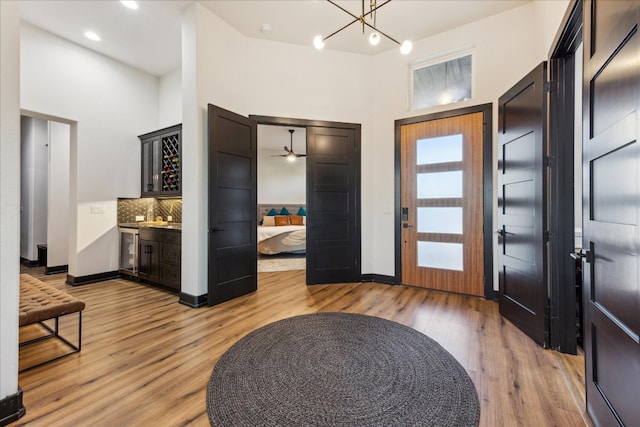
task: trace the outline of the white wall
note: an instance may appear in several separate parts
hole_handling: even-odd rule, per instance
[[[70,208],[69,204],[70,168],[70,125],[52,121],[48,121],[49,141],[48,211],[47,224],[47,267],[56,267],[68,265],[69,255],[69,214]]]
[[[246,116],[252,114],[347,122],[364,123],[363,142],[369,138],[367,121],[370,116],[371,82],[370,72],[371,57],[338,52],[324,51],[319,52],[312,48],[246,38],[200,5],[195,4],[186,10],[183,16],[183,83],[184,87],[183,130],[184,189],[183,240],[196,243],[183,248],[182,291],[192,295],[206,294],[207,264],[207,184],[206,111],[208,102]]]
[[[48,159],[49,155],[48,140],[48,123],[44,120],[28,117],[21,117],[21,178],[20,182],[21,200],[21,211],[20,256],[31,261],[37,260],[37,244],[47,244],[48,187]]]
[[[362,272],[394,276],[394,120],[455,108],[492,102],[494,106],[494,146],[497,139],[497,98],[547,56],[549,45],[554,36],[567,4],[567,0],[550,2],[537,2],[416,42],[410,56],[403,56],[396,50],[371,57],[327,50],[318,51],[313,48],[245,38],[198,4],[190,9],[190,21],[198,28],[190,33],[192,43],[197,45],[191,58],[183,51],[183,81],[198,80],[186,93],[184,115],[188,110],[194,121],[184,130],[202,144],[192,155],[206,155],[206,145],[202,142],[206,131],[206,104],[210,102],[243,115],[251,114],[360,123],[362,128]],[[474,90],[472,99],[459,104],[416,111],[407,111],[408,67],[410,63],[468,45],[474,46]],[[193,188],[193,193],[185,202],[187,213],[192,202],[200,211],[190,220],[200,219],[200,245],[198,256],[189,257],[200,270],[193,283],[205,282],[206,270],[206,198],[195,200],[199,191],[206,195],[206,184],[201,180],[184,186]],[[196,171],[206,177],[206,164],[200,161]],[[198,239],[195,228],[189,238]],[[207,286],[201,285],[197,289],[203,294]],[[186,68],[193,74],[187,77]]]
[[[159,81],[159,129],[174,125],[182,122],[182,91],[181,66],[161,77]]]
[[[70,213],[70,234],[75,237],[70,241],[69,274],[75,277],[118,270],[118,241],[116,201],[118,197],[138,197],[140,193],[140,155],[138,135],[158,128],[158,79],[152,76],[67,41],[29,24],[21,23],[21,105],[23,109],[78,122],[71,130],[70,165],[70,203],[77,210]],[[91,214],[92,207],[102,209],[105,213]]]
[[[306,157],[298,158],[294,161],[290,161],[282,157],[271,157],[274,155],[281,155],[284,151],[266,150],[258,149],[258,169],[257,173],[258,181],[258,188],[257,192],[258,204],[291,205],[306,205]]]
[[[374,117],[371,130],[372,140],[363,145],[362,159],[363,225],[362,241],[363,255],[362,273],[394,275],[394,150],[394,120],[487,103],[493,103],[493,113],[494,165],[497,165],[497,102],[499,97],[539,63],[546,59],[549,47],[565,11],[568,0],[535,2],[416,42],[413,50],[406,58],[394,50],[374,57],[374,70],[377,86],[373,103]],[[408,111],[408,76],[410,64],[468,46],[473,46],[473,71],[474,75],[472,100],[415,111]],[[494,286],[498,289],[497,270],[494,274]],[[494,193],[494,216],[498,209]],[[497,175],[494,170],[494,190]],[[494,264],[498,261],[494,250]],[[494,249],[498,249],[494,236]]]
[[[0,225],[0,395],[0,399],[16,394],[18,390],[18,318],[19,296],[19,267],[20,245],[19,234],[20,226],[19,207],[20,189],[16,184],[20,178],[20,64],[19,2],[0,1],[0,94],[0,160]]]

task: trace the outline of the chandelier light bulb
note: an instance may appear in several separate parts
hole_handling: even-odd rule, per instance
[[[318,35],[313,40],[314,47],[319,50],[323,48],[325,44],[322,38],[322,36]]]
[[[400,49],[401,53],[405,55],[411,52],[413,45],[412,47],[412,42],[408,40],[406,40],[401,44]]]
[[[369,39],[369,43],[373,46],[375,46],[379,44],[381,38],[379,34],[376,32],[374,32],[370,34]]]

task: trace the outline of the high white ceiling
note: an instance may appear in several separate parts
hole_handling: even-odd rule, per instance
[[[135,11],[127,9],[117,0],[22,0],[20,4],[21,16],[23,20],[93,50],[116,59],[159,77],[179,67],[181,59],[181,14],[183,9],[193,4],[195,0],[139,0],[139,9]],[[315,35],[327,36],[352,21],[352,17],[327,1],[315,0],[199,0],[201,4],[247,37],[311,46]],[[405,38],[414,41],[526,4],[529,0],[394,0],[378,9],[376,27],[401,43]],[[398,47],[395,43],[384,38],[378,46],[372,48],[362,34],[362,26],[356,23],[327,40],[325,48],[363,54],[376,54]],[[361,14],[362,1],[358,0],[338,0],[337,3],[357,16]],[[82,35],[90,28],[103,38],[100,42],[91,41]],[[271,32],[263,33],[260,29],[263,24],[270,24]],[[365,7],[368,11],[369,0],[365,0]],[[385,0],[378,0],[379,6]]]

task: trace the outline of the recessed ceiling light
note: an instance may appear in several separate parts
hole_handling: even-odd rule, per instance
[[[87,31],[84,33],[85,37],[86,37],[94,41],[99,41],[101,40],[100,36],[96,33],[92,31]]]
[[[138,9],[138,5],[136,1],[128,0],[121,0],[121,3],[126,7],[133,10],[137,10]]]
[[[267,34],[267,33],[271,32],[272,28],[270,24],[265,24],[267,23],[260,25],[260,30],[263,34]]]

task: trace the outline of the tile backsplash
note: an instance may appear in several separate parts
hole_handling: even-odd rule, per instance
[[[162,216],[163,221],[166,221],[172,206],[173,208],[171,213],[172,217],[172,222],[182,223],[182,202],[181,198],[164,198],[160,199],[150,198],[140,198],[138,199],[118,199],[117,210],[118,223],[129,223],[136,222],[136,216],[141,215],[145,216],[145,222],[147,219],[147,212],[150,205],[153,209],[153,217]]]

